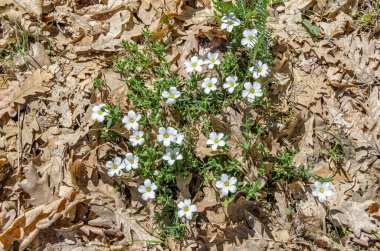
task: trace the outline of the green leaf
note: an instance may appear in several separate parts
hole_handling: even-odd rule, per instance
[[[304,27],[305,27],[312,37],[316,38],[319,37],[320,33],[320,29],[316,26],[309,22],[308,20],[304,19],[303,19],[302,23]]]

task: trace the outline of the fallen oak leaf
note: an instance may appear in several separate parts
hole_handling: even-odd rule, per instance
[[[37,206],[43,204],[49,203],[57,199],[57,197],[53,195],[53,190],[49,186],[49,177],[47,172],[40,178],[38,173],[33,164],[29,164],[31,165],[26,169],[28,170],[25,175],[26,179],[19,184],[19,185],[25,192],[29,194],[31,198],[29,201],[32,205]]]
[[[332,221],[335,226],[340,226],[344,225],[345,227],[349,227],[357,238],[360,238],[362,232],[369,233],[376,232],[377,230],[376,219],[370,217],[366,211],[367,208],[375,202],[371,200],[368,200],[364,202],[346,201],[341,204],[341,205],[330,208],[330,213],[332,217]]]
[[[0,111],[7,108],[9,105],[10,107],[12,103],[24,104],[29,96],[32,96],[38,93],[44,93],[50,90],[51,89],[47,86],[47,82],[51,80],[54,76],[52,74],[46,71],[41,71],[41,69],[37,69],[39,70],[34,71],[31,76],[27,78],[23,84],[19,87],[15,87],[14,93],[12,98],[8,98],[5,103],[1,108],[0,106]]]

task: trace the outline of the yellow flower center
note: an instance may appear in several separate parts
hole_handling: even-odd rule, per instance
[[[169,96],[169,98],[172,98],[172,100],[175,96],[172,92]]]
[[[147,187],[146,190],[147,192],[151,192],[153,190],[149,187]]]
[[[221,141],[219,139],[215,139],[214,142],[215,143],[219,143]]]
[[[326,192],[325,191],[325,189],[323,188],[319,188],[319,192],[322,193]]]
[[[135,138],[137,139],[135,140],[139,140],[140,138],[140,136],[138,134]]]
[[[251,94],[254,94],[255,92],[254,88],[253,90],[252,88],[250,91]]]
[[[114,164],[113,169],[116,170],[118,169],[118,165]]]
[[[135,119],[131,118],[130,121],[132,123],[136,122],[135,121]]]
[[[232,82],[228,85],[230,85],[230,87],[234,87],[235,84]]]
[[[263,70],[262,68],[258,68],[258,70],[256,70],[260,73],[264,71]]]
[[[98,115],[102,115],[103,113],[103,111],[98,111]]]
[[[164,136],[164,138],[169,138],[171,136],[167,133],[165,133]]]
[[[134,164],[134,159],[133,159],[129,161],[131,163],[129,164]]]
[[[250,36],[248,37],[249,41],[254,41],[254,36]]]
[[[233,21],[231,20],[227,22],[229,26],[230,25],[233,25]]]
[[[197,65],[197,63],[193,63],[191,64],[194,69]]]
[[[172,154],[170,155],[171,159],[176,159],[176,155],[174,154]]]
[[[227,181],[223,184],[227,187],[230,185],[229,182],[230,181]]]
[[[212,83],[208,83],[208,87],[211,88],[212,87]]]
[[[215,58],[211,58],[210,61],[211,63],[215,63],[216,61],[216,59]]]
[[[189,207],[187,206],[186,207],[185,206],[183,210],[185,211],[183,212],[188,212],[189,211]]]

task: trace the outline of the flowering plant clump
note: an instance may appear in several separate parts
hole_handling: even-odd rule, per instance
[[[247,6],[244,0],[236,3],[216,1],[216,15],[220,23],[219,31],[224,32],[229,39],[227,49],[222,51],[212,50],[202,55],[189,55],[183,64],[179,62],[179,70],[174,72],[170,62],[166,61],[165,53],[167,46],[152,38],[147,30],[143,30],[143,38],[140,46],[133,42],[123,41],[122,45],[127,53],[115,61],[115,67],[128,77],[128,107],[113,107],[109,104],[94,105],[92,119],[102,124],[102,136],[119,143],[125,159],[109,157],[105,164],[109,176],[122,176],[127,179],[134,178],[145,181],[137,187],[141,197],[144,201],[152,199],[163,208],[156,214],[159,225],[163,226],[162,232],[163,238],[174,235],[178,240],[184,237],[186,225],[183,221],[197,220],[202,214],[196,215],[197,208],[192,202],[194,196],[202,191],[202,187],[196,187],[192,184],[199,184],[216,189],[225,205],[232,201],[237,191],[241,191],[248,199],[258,199],[260,195],[259,176],[267,175],[261,166],[268,166],[267,161],[275,159],[273,169],[266,179],[274,183],[280,179],[292,182],[295,176],[305,178],[304,172],[294,173],[295,168],[292,164],[292,158],[286,150],[283,156],[273,156],[264,144],[262,139],[269,134],[265,120],[274,120],[275,115],[269,113],[270,101],[266,94],[270,78],[269,67],[272,63],[265,20],[268,15],[265,2],[260,0],[255,5]],[[219,115],[224,114],[226,109],[244,114],[244,120],[237,126],[242,130],[240,135],[233,135],[238,120],[232,119],[228,122],[218,122]],[[245,174],[244,166],[260,169],[255,181],[243,181]],[[178,181],[189,176],[191,189],[185,195],[181,193]],[[251,111],[258,115],[251,116]],[[124,189],[130,188],[126,184]]]

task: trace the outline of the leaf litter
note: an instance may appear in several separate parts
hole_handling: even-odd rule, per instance
[[[136,195],[136,182],[129,182],[131,196],[127,198],[114,191],[113,182],[101,167],[101,158],[111,151],[125,154],[125,146],[110,145],[96,134],[90,120],[91,105],[106,99],[93,89],[93,80],[101,76],[110,97],[116,97],[112,102],[130,106],[125,94],[125,78],[110,68],[113,56],[121,52],[121,40],[138,41],[144,27],[148,27],[154,40],[161,40],[170,45],[167,56],[172,62],[172,67],[186,77],[182,62],[193,53],[213,49],[226,42],[226,37],[213,23],[213,3],[209,1],[70,1],[66,3],[36,0],[32,1],[4,1],[0,3],[2,14],[0,36],[0,48],[13,48],[24,34],[30,47],[28,53],[20,49],[14,56],[15,69],[2,63],[0,70],[1,85],[0,92],[0,180],[1,184],[0,221],[0,244],[6,251],[13,248],[42,250],[41,245],[50,250],[85,248],[113,250],[152,248],[163,249],[152,217],[155,205],[143,206]],[[239,192],[226,208],[221,206],[215,188],[209,185],[195,195],[198,212],[202,215],[193,234],[182,243],[169,239],[167,248],[174,250],[186,249],[233,250],[314,250],[318,248],[337,250],[354,250],[357,244],[364,249],[379,247],[380,203],[379,193],[380,165],[379,118],[380,44],[378,25],[371,31],[356,26],[365,1],[290,1],[271,4],[269,8],[271,15],[268,23],[276,42],[272,45],[276,61],[272,74],[274,79],[271,89],[273,105],[279,114],[293,114],[286,123],[276,125],[264,142],[276,155],[284,148],[292,146],[298,149],[294,162],[313,165],[311,172],[325,178],[333,178],[335,195],[328,203],[329,209],[319,204],[309,192],[309,184],[299,181],[288,184],[278,184],[271,202],[247,199]],[[240,155],[237,145],[244,142],[242,131],[243,117],[257,118],[254,113],[238,104],[239,112],[229,107],[222,114],[211,117],[212,126],[231,136],[232,143],[231,157]],[[176,176],[182,198],[189,198],[195,178]],[[220,154],[203,147],[206,137],[203,133],[198,140],[197,152],[200,159]],[[257,177],[257,168],[253,162],[241,161],[250,182]],[[339,144],[343,151],[338,160],[328,158],[329,151]],[[212,48],[203,48],[202,38],[210,39]],[[7,54],[0,62],[11,62],[13,58]]]

